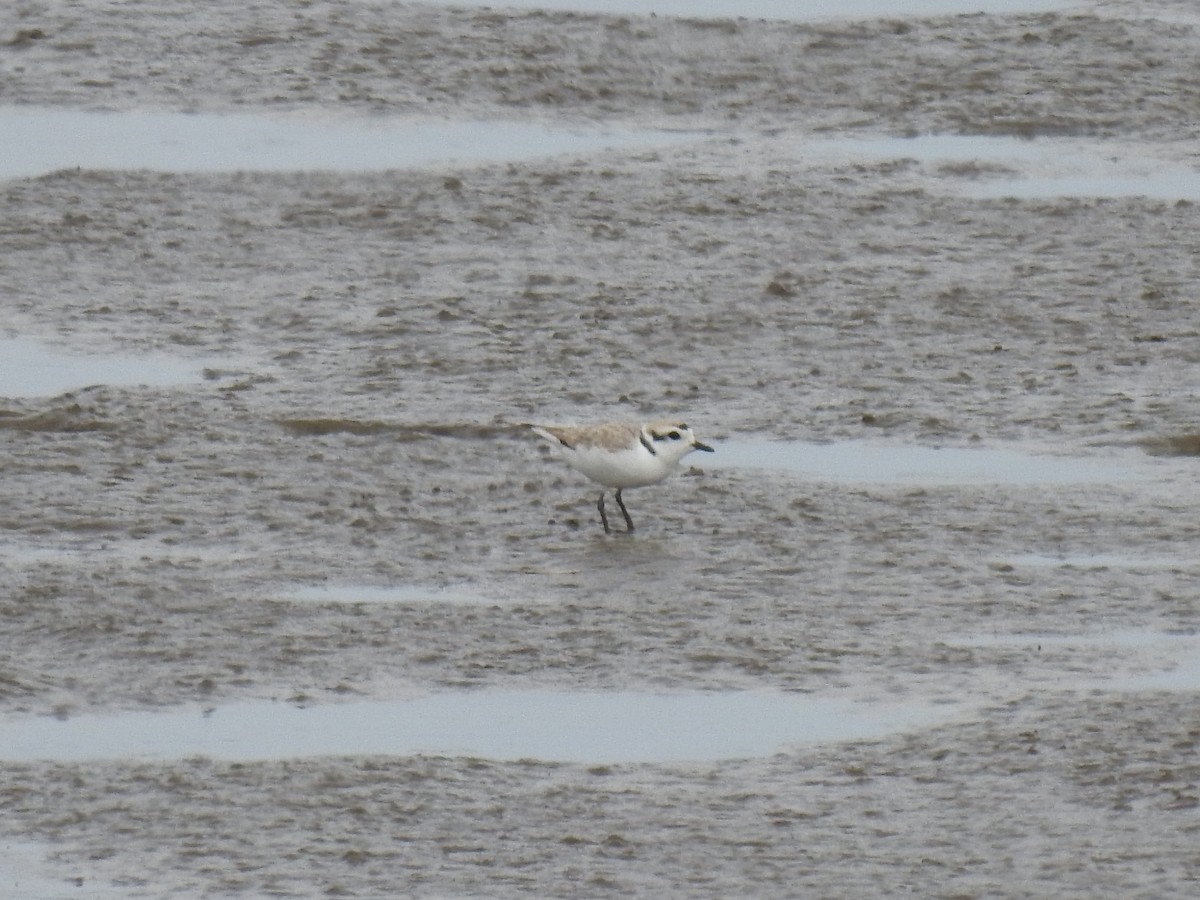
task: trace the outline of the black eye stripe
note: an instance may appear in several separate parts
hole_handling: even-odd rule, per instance
[[[679,431],[673,430],[664,434],[653,434],[653,440],[658,441],[668,440],[677,441],[682,439],[682,435]]]

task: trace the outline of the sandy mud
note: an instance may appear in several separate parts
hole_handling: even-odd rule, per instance
[[[67,169],[0,182],[0,339],[40,341],[60,353],[194,364],[186,384],[83,384],[0,398],[0,712],[10,721],[267,702],[314,706],[466,692],[779,691],[946,705],[945,720],[870,740],[789,745],[757,758],[603,763],[427,754],[19,761],[0,755],[0,892],[16,897],[383,896],[1195,896],[1200,880],[1200,727],[1195,680],[1153,680],[1192,661],[1198,619],[1196,438],[1200,213],[1187,196],[980,196],[977,188],[1030,174],[1002,161],[818,154],[814,138],[959,134],[1028,139],[1063,159],[1110,154],[1195,171],[1200,41],[1187,4],[1104,3],[1056,13],[795,23],[484,10],[369,2],[83,4],[21,0],[0,12],[0,98],[9,105],[91,110],[510,119],[697,133],[696,139],[522,161],[374,171],[191,172]],[[553,459],[522,423],[680,414],[718,452],[690,457],[677,478],[625,495],[639,530],[606,538],[596,520],[594,487]],[[721,451],[767,442],[990,450],[1028,458],[1030,478],[829,477],[787,466],[720,464]],[[1046,457],[1112,476],[1039,479]]]

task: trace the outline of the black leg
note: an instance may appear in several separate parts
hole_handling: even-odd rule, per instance
[[[634,529],[634,525],[630,516],[623,502],[620,488],[615,493],[615,497],[618,505],[625,519],[627,526],[627,531],[632,532]]]
[[[611,534],[611,530],[605,512],[605,498],[603,490],[599,498],[597,506],[599,511],[604,529],[606,534]],[[617,502],[620,502],[619,497]]]

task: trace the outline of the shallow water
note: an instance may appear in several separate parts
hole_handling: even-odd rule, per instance
[[[842,138],[778,138],[795,144],[797,154],[807,162],[846,164],[871,160],[910,160],[940,168],[929,176],[930,184],[942,189],[949,185],[969,197],[1039,199],[1062,197],[1140,197],[1165,200],[1194,200],[1200,198],[1200,173],[1178,161],[1159,160],[1147,153],[1145,147],[1121,142],[1055,138],[1023,138],[1004,135],[924,135],[912,137]],[[980,171],[971,166],[992,166],[1010,174]],[[1188,148],[1180,146],[1179,155],[1186,158]]]
[[[0,701],[4,720],[107,741],[133,722],[160,756],[1,761],[4,836],[45,849],[45,873],[79,892],[150,898],[213,896],[758,896],[1189,897],[1196,881],[1196,689],[1189,673],[1199,612],[1192,559],[1200,538],[1195,457],[1149,458],[1139,448],[1195,432],[1197,254],[1185,236],[1200,230],[1197,204],[1143,196],[978,197],[972,189],[1043,178],[1143,179],[1192,168],[1199,97],[1195,32],[1152,16],[1170,3],[1102,0],[1077,13],[908,18],[780,22],[596,16],[410,4],[212,0],[200,18],[170,0],[150,0],[132,17],[98,4],[29,3],[5,35],[0,89],[9,102],[36,109],[183,112],[330,126],[343,135],[398,121],[514,121],[711,137],[508,161],[317,171],[169,171],[180,140],[151,147],[135,169],[66,170],[6,180],[0,245],[7,334],[88,353],[245,361],[188,383],[6,398],[0,419],[5,488],[0,510]],[[606,536],[597,523],[595,486],[545,455],[521,422],[683,416],[718,453],[688,460],[676,477],[625,495],[638,531]],[[641,719],[642,697],[794,699],[797,731],[714,752],[762,755],[596,765],[599,749],[654,758],[638,732],[666,725],[666,749],[707,747],[686,716]],[[868,739],[796,742],[809,701],[863,699],[869,726],[900,704],[904,726]],[[431,752],[543,753],[545,760],[399,752],[379,714],[444,702],[423,733]],[[289,756],[270,733],[335,732],[339,707],[354,755]],[[761,716],[701,713],[757,740],[778,710],[767,702]],[[260,758],[222,758],[206,735],[261,741]],[[521,728],[483,707],[489,697],[535,719]],[[272,162],[271,145],[251,132],[246,165]],[[557,740],[576,711],[598,713]],[[928,699],[932,720],[906,718]]]
[[[507,121],[443,121],[379,116],[337,117],[91,112],[0,107],[0,179],[34,176],[58,169],[140,169],[171,172],[265,172],[298,170],[353,171],[525,160],[616,149],[630,151],[703,139],[700,134],[579,125],[570,129]],[[1190,169],[1146,158],[1144,148],[1062,139],[1022,139],[1007,135],[931,135],[912,137],[838,138],[786,137],[803,161],[847,164],[871,160],[910,159],[926,164],[980,163],[1019,170],[1019,178],[960,178],[957,188],[970,196],[1037,198],[1064,196],[1124,197],[1131,196],[1176,200],[1200,198],[1200,175]]]
[[[337,584],[306,586],[280,592],[276,598],[282,601],[307,603],[376,604],[440,604],[491,605],[499,603],[510,602],[478,592],[469,588],[429,585],[396,585],[392,586]],[[529,602],[527,597],[520,602]]]
[[[1108,198],[1139,197],[1153,200],[1176,201],[1200,201],[1200,174],[1193,172],[1171,172],[1145,176],[1074,176],[1051,178],[1026,178],[979,183],[966,190],[972,195],[984,198],[1031,198],[1082,197]]]
[[[1195,694],[1200,691],[1200,662],[1194,658],[1181,663],[1166,672],[1126,677],[1116,680],[1113,684],[1113,688],[1133,692],[1150,692],[1159,691]]]
[[[1128,648],[1157,651],[1168,657],[1181,655],[1185,657],[1200,649],[1200,637],[1190,633],[1176,634],[1134,629],[1125,629],[1120,631],[1070,634],[1012,634],[994,633],[952,638],[951,642],[957,645],[972,646],[1011,646],[1095,647]]]
[[[127,891],[90,879],[63,876],[61,868],[50,861],[55,849],[52,844],[4,837],[0,842],[0,896],[14,900],[76,900],[82,895],[99,900],[121,900],[128,897]]]
[[[1045,166],[1057,160],[1061,164],[1061,142],[1050,139],[1027,139],[1004,135],[967,135],[938,134],[904,137],[887,136],[871,137],[839,137],[811,138],[780,137],[776,140],[794,143],[801,154],[808,159],[843,163],[852,161],[906,159],[927,163],[978,161],[1030,166]]]
[[[703,464],[719,469],[724,467],[777,469],[810,481],[849,484],[888,484],[941,486],[1001,484],[1006,485],[1072,485],[1092,483],[1117,483],[1135,481],[1145,476],[1132,466],[1095,458],[1057,456],[996,448],[938,448],[880,445],[863,442],[842,442],[826,444],[771,442],[758,443],[730,441],[720,444],[720,453]]]
[[[1088,678],[1076,683],[1066,681],[1059,685],[1063,689],[1080,689],[1097,692],[1200,691],[1200,636],[1193,632],[1167,633],[1137,629],[1126,629],[1112,632],[1069,634],[985,634],[949,639],[948,643],[961,647],[1009,648],[1039,655],[1061,655],[1063,671],[1070,670],[1073,661],[1098,654],[1123,659],[1126,667],[1136,659],[1136,673],[1123,672],[1094,679]]]
[[[1108,552],[1058,556],[1051,556],[1036,554],[1026,554],[1010,558],[1007,562],[1012,565],[1036,568],[1053,568],[1062,567],[1086,569],[1173,570],[1189,570],[1200,567],[1200,559],[1192,557],[1157,557],[1117,552]]]
[[[457,5],[525,9],[546,9],[608,14],[676,16],[703,18],[746,17],[797,21],[831,19],[871,18],[885,16],[889,18],[976,14],[980,13],[1007,14],[1048,11],[1069,8],[1074,4],[1067,0],[655,0],[649,3],[638,0],[506,0],[497,4],[486,0],[434,0]]]
[[[180,759],[195,756],[235,760],[284,759],[318,756],[407,755],[419,754],[587,763],[678,762],[764,756],[798,744],[876,739],[894,732],[939,721],[957,710],[950,706],[891,699],[871,703],[757,692],[683,694],[478,692],[382,703],[350,703],[302,708],[278,703],[229,705],[209,711],[124,713],[120,715],[30,719],[4,722],[0,734],[0,759],[74,761],[113,759]]]
[[[25,338],[0,338],[0,397],[48,397],[86,386],[101,385],[116,387],[171,387],[200,383],[207,367],[229,365],[231,361],[212,358],[190,359],[160,354],[128,355],[92,355],[64,352],[42,342]]]
[[[236,114],[116,113],[8,107],[0,110],[0,179],[32,176],[71,167],[106,170],[137,169],[176,172],[205,172],[327,170],[351,171],[523,160],[612,149],[637,149],[696,138],[672,133],[578,126],[573,128],[500,121],[438,121],[392,117],[281,116]]]

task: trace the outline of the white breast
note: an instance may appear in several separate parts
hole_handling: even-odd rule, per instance
[[[562,456],[570,465],[597,482],[611,488],[629,488],[654,484],[664,479],[673,469],[677,460],[664,461],[660,456],[653,455],[639,443],[630,448],[617,451],[606,450],[593,446],[582,446],[574,449],[562,447]]]

